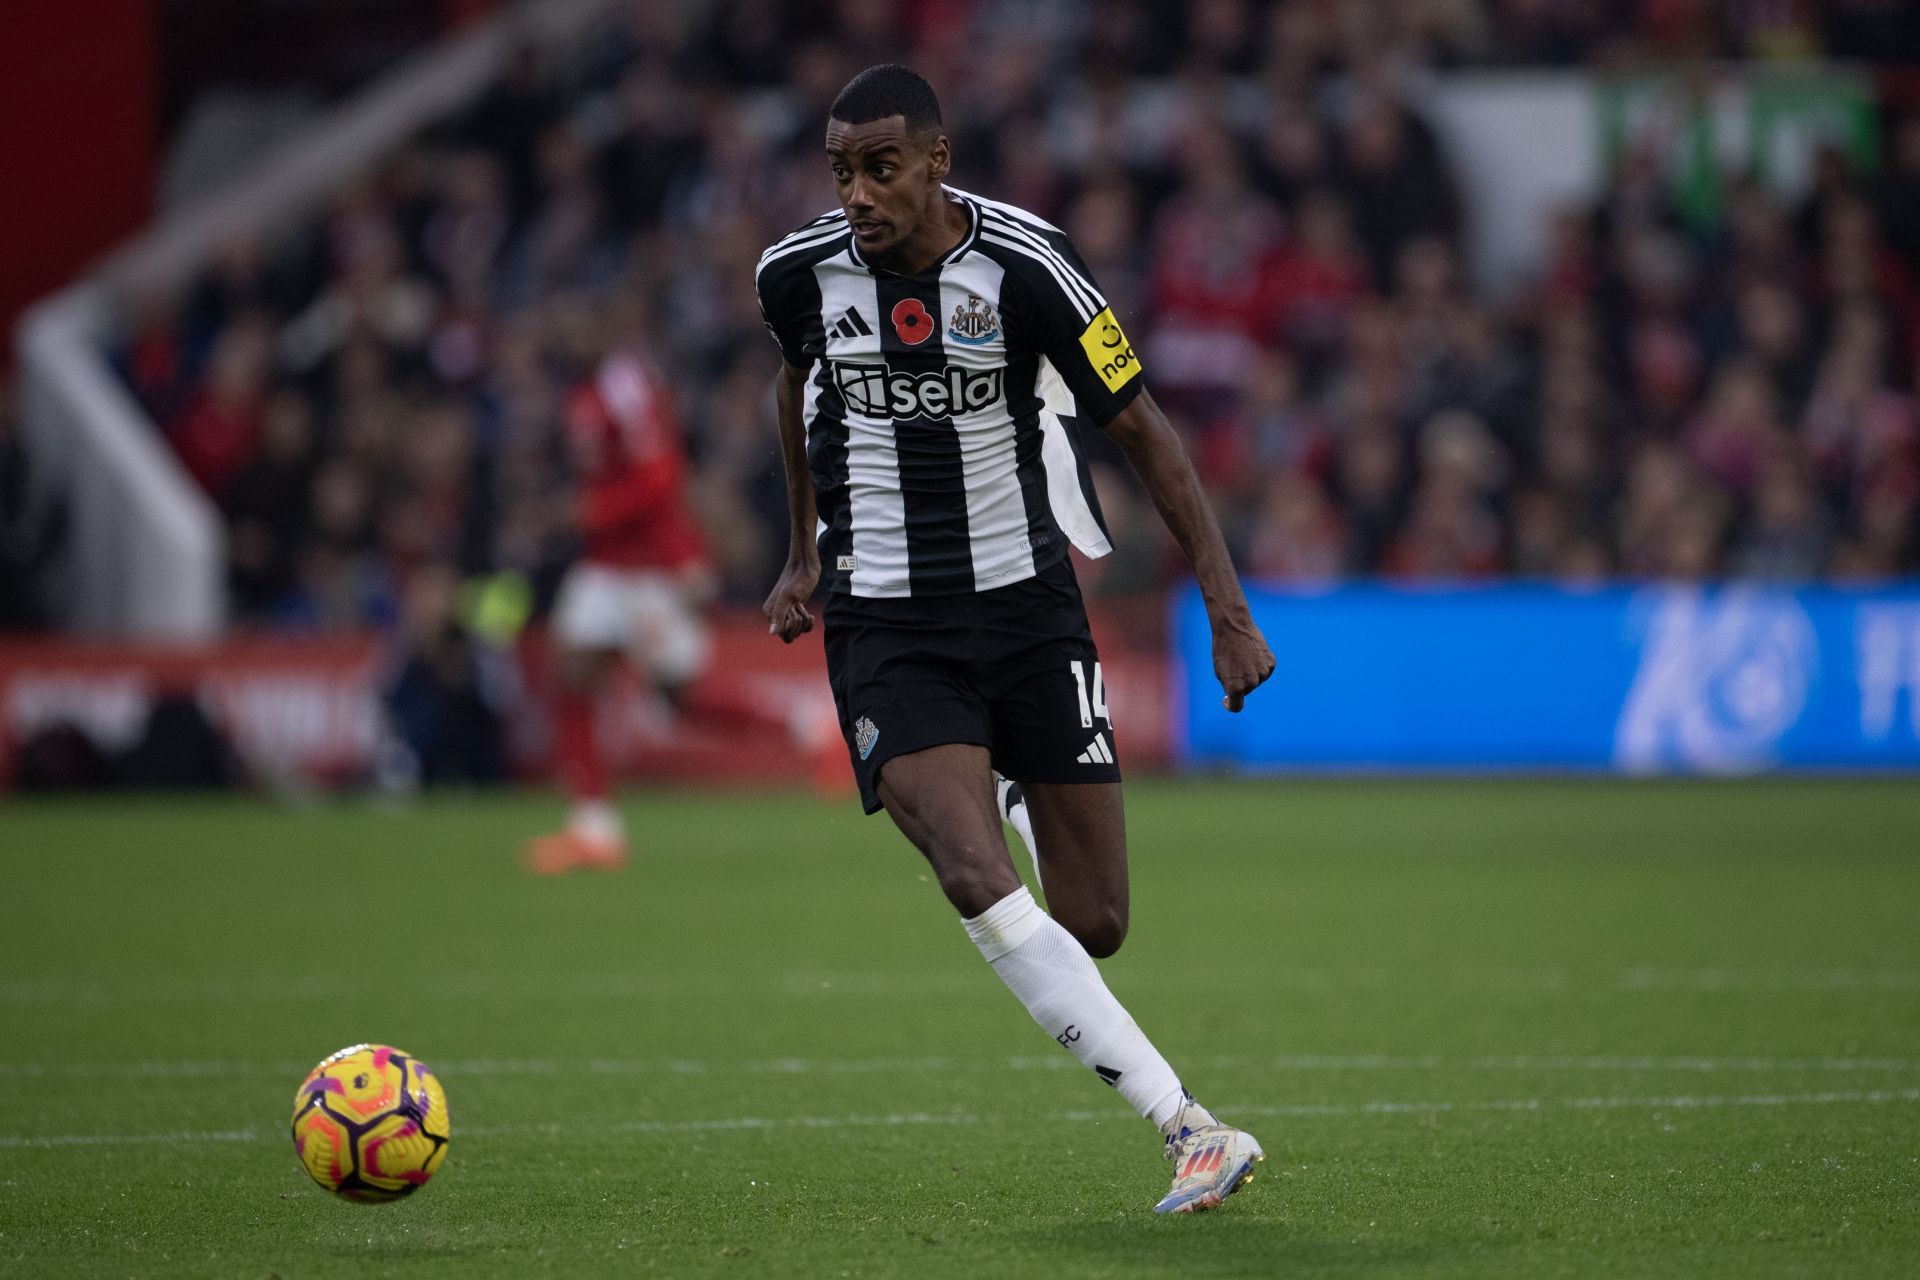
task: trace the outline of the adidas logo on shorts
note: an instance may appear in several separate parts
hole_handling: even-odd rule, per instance
[[[1088,748],[1077,757],[1078,762],[1085,764],[1115,764],[1115,758],[1105,738],[1104,733],[1097,735]]]

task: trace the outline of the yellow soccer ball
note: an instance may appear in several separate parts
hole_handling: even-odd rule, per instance
[[[428,1182],[445,1157],[451,1134],[446,1095],[437,1077],[419,1060],[390,1046],[361,1044],[342,1049],[321,1061],[298,1087],[292,1118],[292,1139],[303,1168],[327,1191],[361,1203],[382,1203],[404,1198]]]

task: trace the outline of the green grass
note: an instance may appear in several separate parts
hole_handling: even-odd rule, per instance
[[[1205,1101],[1258,1132],[1270,1153],[1260,1179],[1219,1214],[1168,1221],[1146,1212],[1166,1184],[1156,1134],[1043,1035],[984,967],[914,856],[884,820],[798,796],[634,794],[625,805],[643,852],[629,874],[536,882],[515,870],[514,846],[554,817],[552,802],[524,795],[440,800],[406,810],[132,798],[4,805],[0,825],[0,1276],[915,1276],[1883,1277],[1920,1274],[1920,792],[1912,781],[1695,784],[1506,781],[1139,785],[1131,789],[1135,924],[1108,980]],[[295,1084],[312,1060],[355,1040],[391,1041],[423,1056],[447,1082],[456,1140],[434,1185],[398,1206],[363,1208],[324,1196],[297,1166],[283,1128]]]

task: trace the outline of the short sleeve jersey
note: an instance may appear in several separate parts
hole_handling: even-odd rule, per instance
[[[823,575],[831,590],[867,597],[955,594],[987,590],[1027,579],[1065,557],[1069,543],[1094,558],[1111,550],[1078,433],[1107,425],[1143,388],[1139,358],[1079,256],[1061,231],[1024,210],[947,188],[968,216],[968,229],[952,251],[917,275],[899,275],[864,262],[843,213],[828,214],[786,236],[763,255],[756,276],[761,311],[787,363],[811,371],[803,404]]]

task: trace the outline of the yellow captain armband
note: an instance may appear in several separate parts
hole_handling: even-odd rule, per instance
[[[1109,307],[1100,311],[1088,325],[1079,340],[1091,366],[1099,375],[1110,392],[1116,392],[1140,372],[1140,361],[1127,337]]]

